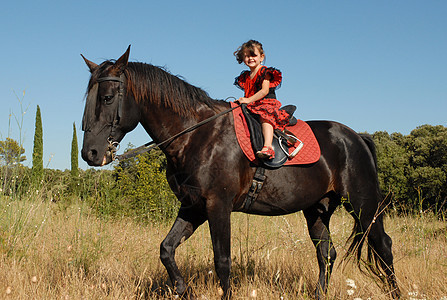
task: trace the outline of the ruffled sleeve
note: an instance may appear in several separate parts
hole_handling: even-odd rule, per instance
[[[267,67],[265,70],[265,77],[263,78],[269,79],[270,83],[270,88],[274,88],[276,89],[280,88],[282,80],[282,75],[281,71],[275,68],[271,67]]]
[[[235,79],[234,85],[240,89],[245,91],[246,85],[247,76],[249,76],[249,71],[242,71],[242,73],[237,77]]]

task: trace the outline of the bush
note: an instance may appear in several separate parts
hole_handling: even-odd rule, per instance
[[[11,166],[0,166],[0,194],[10,197],[21,197],[29,189],[31,173],[30,169],[20,164],[18,164]]]
[[[169,219],[175,216],[179,208],[179,204],[175,196],[170,189],[166,179],[166,159],[163,153],[159,150],[153,150],[152,152],[139,155],[136,157],[119,163],[114,172],[116,179],[116,186],[121,198],[121,205],[127,208],[130,214],[137,218],[145,220],[153,219],[158,220]]]
[[[142,221],[160,221],[172,219],[178,211],[179,203],[170,189],[166,180],[166,158],[158,149],[152,152],[140,155],[135,158],[120,162],[113,170],[90,169],[86,170],[80,170],[78,176],[74,178],[69,170],[64,171],[49,169],[44,169],[44,177],[38,186],[31,184],[32,170],[19,164],[12,167],[4,166],[0,168],[0,193],[12,199],[20,199],[24,197],[32,199],[40,199],[44,201],[52,201],[58,203],[62,209],[69,207],[75,201],[85,201],[96,214],[105,218],[116,217],[130,217]]]

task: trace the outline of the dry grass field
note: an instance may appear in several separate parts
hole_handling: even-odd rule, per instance
[[[11,201],[3,196],[0,201],[0,299],[177,299],[171,288],[166,272],[159,259],[159,245],[172,224],[142,224],[130,219],[109,220],[99,219],[81,202],[68,205],[47,201],[33,200]],[[318,274],[314,247],[310,240],[302,213],[281,217],[261,217],[235,213],[232,219],[232,282],[234,299],[311,299]],[[394,242],[395,268],[404,299],[447,299],[447,224],[431,216],[423,214],[417,217],[387,217],[385,223],[387,230]],[[390,299],[378,285],[376,280],[360,272],[352,262],[343,263],[341,259],[347,248],[345,243],[351,231],[352,225],[351,217],[340,208],[332,218],[331,229],[339,258],[335,266],[328,293],[328,299]],[[178,249],[176,257],[180,267],[199,299],[219,299],[219,285],[214,271],[212,250],[207,224],[204,224],[193,236]]]

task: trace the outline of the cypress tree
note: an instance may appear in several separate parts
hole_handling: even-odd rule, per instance
[[[71,157],[71,174],[73,178],[79,177],[78,176],[79,172],[78,167],[78,150],[77,135],[76,130],[75,123],[73,123],[73,136],[72,140]]]
[[[34,142],[32,162],[32,176],[35,183],[39,184],[43,179],[43,134],[40,108],[37,104],[36,118],[35,123],[35,129]]]

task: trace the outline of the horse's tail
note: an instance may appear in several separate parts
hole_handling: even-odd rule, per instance
[[[377,192],[379,195],[380,202],[379,205],[379,211],[383,211],[384,208],[390,204],[392,196],[393,195],[389,194],[385,197],[382,193],[379,186],[377,173],[378,173],[377,153],[375,143],[373,139],[370,134],[364,133],[360,133],[359,135],[366,144],[373,158],[376,176],[375,176],[374,180],[377,180]]]
[[[386,276],[390,271],[394,273],[389,267],[388,265],[384,264],[383,259],[374,248],[375,246],[369,238],[369,232],[370,228],[363,228],[359,219],[355,219],[354,227],[350,236],[348,239],[347,243],[351,242],[343,260],[348,260],[354,259],[356,264],[361,272],[367,274],[372,274],[382,282],[382,284],[387,284],[387,280]],[[367,253],[366,258],[362,258],[362,250],[365,240],[367,245]],[[381,214],[376,217],[375,222],[383,223],[383,216]],[[390,241],[390,247],[391,245],[391,239]]]
[[[375,144],[373,139],[371,136],[371,135],[364,133],[360,133],[359,135],[366,144],[373,158],[375,167],[377,171],[377,156]]]
[[[366,270],[375,275],[384,282],[384,271],[381,259],[375,251],[373,246],[368,239],[370,228],[365,228],[362,224],[361,218],[367,216],[355,213],[353,208],[348,201],[345,206],[348,211],[355,219],[354,226],[351,234],[348,239],[348,243],[351,242],[345,257],[345,259],[349,260],[354,258],[357,265],[362,272]],[[383,224],[383,211],[390,201],[389,194],[385,198],[380,190],[377,175],[377,156],[375,144],[371,136],[367,134],[359,134],[360,136],[367,146],[373,158],[376,177],[373,179],[377,181],[377,202],[377,209],[371,222],[370,226],[374,225],[374,223]],[[362,259],[362,250],[365,240],[367,243],[367,255],[366,259]]]

